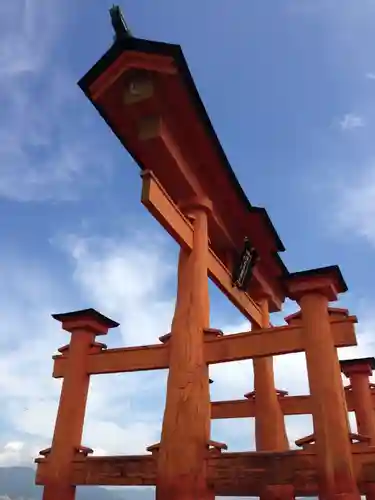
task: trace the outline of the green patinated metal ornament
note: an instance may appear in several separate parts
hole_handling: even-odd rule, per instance
[[[114,41],[119,41],[126,38],[131,38],[132,34],[125,20],[121,10],[118,5],[114,5],[109,9],[111,20],[112,26],[114,30],[115,34]]]

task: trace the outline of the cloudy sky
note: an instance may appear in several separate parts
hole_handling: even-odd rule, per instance
[[[69,339],[49,315],[92,306],[122,324],[105,339],[109,346],[151,343],[169,330],[174,301],[177,247],[139,203],[141,184],[137,167],[77,87],[76,82],[110,46],[113,37],[107,11],[112,2],[45,0],[16,0],[0,3],[0,374],[0,465],[31,462],[39,450],[50,445],[60,384],[51,378],[51,355]],[[283,257],[291,271],[339,263],[351,291],[340,301],[358,316],[359,347],[347,349],[341,357],[373,356],[375,247],[375,65],[374,2],[369,0],[267,0],[145,1],[122,0],[121,5],[135,36],[181,44],[210,117],[235,171],[252,203],[266,207],[287,249]],[[158,440],[164,401],[165,372],[95,377],[90,394],[84,443],[100,453],[139,453]],[[252,365],[251,361],[213,367],[212,399],[240,398],[252,388]],[[303,355],[290,355],[276,360],[276,386],[296,394],[308,391]],[[252,421],[213,422],[212,439],[227,442],[231,450],[253,449]],[[212,288],[212,326],[232,333],[248,328],[244,320]],[[291,441],[312,432],[309,417],[289,417],[287,426]],[[295,311],[294,304],[286,304],[285,314]]]

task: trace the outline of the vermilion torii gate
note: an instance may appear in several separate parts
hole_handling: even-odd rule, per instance
[[[92,309],[53,316],[71,335],[70,343],[59,349],[59,355],[54,357],[54,377],[64,379],[51,449],[41,451],[37,463],[37,484],[44,485],[44,500],[74,500],[76,485],[156,485],[156,498],[160,500],[207,500],[219,495],[290,499],[296,496],[318,496],[325,499],[359,499],[361,493],[375,499],[374,393],[368,379],[374,360],[356,360],[339,364],[336,347],[356,345],[354,325],[357,319],[346,310],[328,307],[347,287],[337,266],[289,274],[279,255],[284,248],[265,210],[251,205],[234,175],[208,117],[179,46],[132,38],[115,8],[112,13],[117,38],[112,46],[78,84],[142,170],[142,203],[180,246],[176,307],[170,332],[160,337],[160,343],[146,346],[110,349],[95,339],[119,325]],[[95,457],[81,442],[90,375],[169,368],[166,403],[160,442],[151,444],[143,456]],[[242,359],[254,359],[254,391],[243,400],[210,403],[208,365]],[[229,453],[225,444],[211,439],[210,427],[211,418],[255,417],[257,452]],[[305,351],[311,395],[291,396],[274,386],[273,355]],[[251,331],[226,335],[211,326],[208,286],[208,276],[251,323]],[[284,422],[284,414],[313,414],[314,433],[297,441],[298,449],[290,450]],[[273,327],[270,323],[270,313],[281,310],[286,296],[298,302],[301,311],[287,318],[285,326]],[[350,433],[348,410],[357,412],[358,434]],[[238,263],[245,236],[251,243],[253,250]],[[343,389],[341,370],[350,378],[350,389]],[[251,261],[254,249],[260,262]],[[244,277],[239,279],[238,265]]]

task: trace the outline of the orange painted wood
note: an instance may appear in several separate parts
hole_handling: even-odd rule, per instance
[[[87,360],[87,370],[90,374],[131,372],[136,371],[142,371],[154,369],[166,369],[169,365],[169,350],[167,346],[156,344],[137,347],[131,347],[108,349],[102,352],[89,354]],[[64,376],[68,357],[66,356],[54,356],[54,361],[53,378],[60,378]]]
[[[242,399],[244,400],[218,401],[213,401],[211,404],[211,418],[214,419],[237,418],[248,418],[255,417],[255,400]],[[298,395],[296,396],[287,396],[279,399],[280,406],[284,415],[297,415],[312,414],[312,408],[311,397],[308,395]],[[355,410],[355,403],[352,395],[350,392],[346,392],[347,407],[350,412]],[[372,391],[371,398],[371,403],[373,411],[375,410],[375,393]]]
[[[210,439],[210,401],[208,368],[205,358],[204,344],[205,330],[210,327],[209,297],[207,267],[208,252],[207,208],[203,200],[197,200],[188,211],[194,217],[193,226],[193,246],[191,251],[181,248],[179,258],[177,296],[175,310],[171,328],[171,336],[168,343],[170,354],[166,399],[157,464],[156,500],[201,499],[212,497],[207,476],[207,456]]]
[[[192,249],[192,225],[173,202],[161,185],[152,173],[148,172],[143,175],[142,203],[163,227],[184,249]],[[208,268],[209,276],[218,287],[248,320],[253,320],[257,323],[261,324],[261,313],[259,307],[249,295],[232,286],[231,273],[218,258],[210,248],[208,259]]]
[[[51,449],[44,451],[49,464],[49,477],[43,492],[43,500],[75,500],[75,489],[69,482],[70,464],[77,452],[81,447],[81,443],[89,384],[89,376],[85,368],[85,359],[95,338],[95,333],[82,327],[73,331],[69,348],[69,356],[66,362],[65,376],[63,381]]]
[[[205,344],[206,360],[210,364],[240,360],[262,356],[266,356],[299,352],[305,351],[305,340],[302,328],[297,326],[283,326],[250,332],[227,335],[217,339],[207,340]],[[342,347],[356,345],[356,340],[353,325],[350,319],[332,323],[332,334],[336,347]]]
[[[205,354],[207,363],[215,363],[240,360],[258,356],[262,356],[282,354],[293,352],[300,352],[304,350],[304,342],[301,326],[284,326],[269,328],[255,332],[248,332],[226,335],[216,338],[205,338]],[[145,346],[108,349],[98,353],[88,354],[87,369],[89,374],[112,373],[139,371],[169,368],[169,344],[161,345],[156,344]],[[351,317],[342,320],[331,322],[335,346],[340,347],[356,345],[353,321]],[[53,377],[58,378],[63,378],[68,356],[54,356],[54,362]]]
[[[285,426],[284,415],[280,407],[278,393],[275,387],[273,360],[272,355],[265,357],[258,357],[253,359],[254,386],[255,418],[255,442],[257,451],[273,451],[282,452],[289,450],[289,443]],[[260,500],[268,500],[275,498],[282,500],[290,500],[294,499],[294,493],[290,482],[286,484],[276,483],[272,484],[268,483],[263,485],[259,493]],[[259,325],[252,323],[252,332],[260,328],[265,328],[269,327],[270,321],[268,300],[264,298],[260,301],[262,315],[262,323]]]
[[[369,379],[367,375],[363,374],[352,374],[350,380],[352,389],[351,394],[356,418],[358,433],[369,436],[372,445],[375,445],[375,417],[373,405],[374,397],[374,393],[371,392],[369,385]]]
[[[293,484],[296,496],[318,496],[318,487],[316,473],[316,455],[314,451],[293,451],[283,453],[252,452],[230,453],[225,452],[218,455],[208,456],[208,470],[209,480],[213,483],[216,496],[259,496],[260,491],[264,484]],[[82,460],[73,461],[71,465],[71,476],[73,485],[138,486],[151,486],[156,484],[156,460],[150,455],[133,456],[89,457]],[[361,494],[366,494],[367,485],[375,483],[375,447],[368,447],[360,449],[353,448],[353,460],[355,472]],[[44,485],[49,480],[50,466],[46,459],[40,459],[37,465],[36,485]]]
[[[176,241],[180,246],[186,250],[191,250],[193,245],[193,227],[190,221],[184,216],[182,212],[172,200],[151,171],[142,173],[142,187],[141,202],[162,226]]]
[[[374,366],[374,358],[361,358],[359,359],[340,361],[341,369],[345,376],[349,378],[350,386],[346,388],[345,394],[351,397],[353,404],[357,425],[357,429],[359,433],[369,437],[371,444],[375,445],[375,415],[373,402],[374,400],[374,392],[369,378],[372,374]]]
[[[163,151],[165,155],[173,161],[173,170],[179,172],[186,183],[190,192],[202,197],[206,195],[201,179],[200,172],[195,173],[191,165],[192,160],[187,150],[183,151],[173,135],[173,129],[166,122],[166,117],[156,116],[151,119],[148,117],[141,121],[139,125],[139,137],[143,140],[152,141],[154,149],[158,143],[159,153]],[[272,305],[272,309],[280,310],[284,299],[284,295],[281,286],[277,287],[275,283],[271,285],[268,281],[265,273],[261,271],[262,264],[256,267],[253,272],[253,278],[251,286],[252,291],[258,290],[259,296],[267,295]],[[234,252],[238,251],[238,242],[234,241],[222,218],[214,208],[209,215],[209,225],[211,229],[211,233],[216,243],[220,240],[220,247],[224,247],[228,250]],[[167,191],[162,187],[162,183],[156,181],[168,198]],[[150,175],[147,171],[145,175]],[[216,236],[220,233],[220,237]]]
[[[328,301],[331,297],[330,280],[323,275],[321,284],[322,288],[316,288],[319,284],[320,277],[312,279],[312,291],[307,290],[301,285],[295,289],[302,289],[301,296],[299,303],[301,308],[305,342],[307,368],[313,408],[312,412],[316,441],[315,446],[318,458],[317,467],[320,484],[320,496],[333,497],[337,494],[345,494],[348,498],[360,500],[354,475],[350,442],[347,410],[342,385],[341,375],[337,352],[332,336],[333,330],[328,309]]]
[[[90,86],[89,92],[92,99],[97,100],[116,83],[117,80],[128,71],[132,69],[159,72],[169,74],[176,74],[177,70],[172,59],[173,58],[151,54],[147,54],[133,51],[135,52],[125,52]]]
[[[137,51],[137,40],[131,50],[127,48],[94,78],[86,78],[79,83],[86,95],[102,112],[108,124],[143,170],[153,169],[170,196],[177,202],[183,201],[185,195],[201,194],[191,182],[193,175],[206,196],[210,197],[215,205],[210,226],[210,236],[216,253],[223,259],[222,252],[238,250],[244,234],[248,234],[261,253],[262,260],[254,274],[253,285],[270,294],[274,303],[272,310],[279,310],[285,296],[279,279],[285,268],[277,254],[283,247],[264,209],[251,206],[231,172],[224,155],[220,151],[220,145],[202,116],[205,112],[199,100],[195,102],[196,94],[182,55],[176,47],[171,48],[170,57],[162,53],[142,53],[142,40]],[[152,97],[129,105],[124,102],[124,85],[132,79],[144,75],[146,66],[153,88]],[[151,137],[139,132],[152,117],[156,117],[161,125]],[[153,42],[146,42],[150,47]],[[228,213],[227,206],[232,207]]]
[[[155,485],[156,481],[156,464],[154,459],[149,455],[137,455],[135,456],[90,457],[83,460],[76,460],[71,463],[72,479],[72,483],[76,485],[95,485],[128,486],[142,485],[149,486]],[[37,464],[36,485],[43,485],[48,482],[51,471],[48,461],[44,459],[39,460]]]
[[[289,445],[285,427],[284,418],[279,402],[274,379],[273,356],[253,358],[254,386],[254,392],[256,395],[254,402],[255,406],[255,439],[257,451],[288,451]],[[270,322],[268,306],[268,301],[264,298],[260,303],[262,314],[262,323],[258,325],[253,324],[252,332],[256,333],[257,329],[267,328]]]

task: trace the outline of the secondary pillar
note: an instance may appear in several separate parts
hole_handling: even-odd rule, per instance
[[[170,360],[166,402],[158,460],[156,495],[157,500],[202,500],[215,497],[208,485],[207,476],[207,462],[210,433],[210,402],[208,368],[204,355],[204,330],[209,327],[209,300],[207,267],[208,257],[208,226],[207,222],[210,205],[208,201],[197,200],[183,208],[192,222],[194,231],[192,251],[181,248],[179,257],[177,298],[175,312],[172,323],[170,341]]]
[[[281,451],[290,449],[286,433],[284,417],[280,406],[278,392],[275,387],[273,361],[273,357],[253,358],[254,382],[254,393],[256,414],[255,421],[255,429],[256,449],[259,451]],[[268,307],[268,301],[265,299],[260,302],[262,313],[262,325],[253,325],[253,332],[258,328],[268,328],[270,321]]]
[[[357,426],[357,430],[358,434],[369,437],[371,445],[375,445],[375,417],[373,399],[369,378],[375,368],[375,358],[363,358],[359,359],[344,360],[340,361],[341,370],[344,375],[349,378],[350,384],[350,389],[348,395],[352,400]]]
[[[70,470],[73,459],[81,449],[81,443],[89,384],[89,375],[87,371],[87,361],[90,350],[95,348],[95,335],[106,335],[109,329],[117,326],[119,324],[102,315],[93,309],[86,310],[53,315],[53,318],[62,323],[62,328],[71,333],[71,339],[69,344],[60,350],[67,356],[66,366],[51,448],[43,451],[48,464],[49,476],[48,484],[44,486],[43,500],[74,500],[76,487],[70,484]]]
[[[342,373],[349,378],[350,384],[350,388],[348,391],[348,398],[352,398],[352,406],[354,410],[357,426],[357,430],[358,434],[369,438],[369,445],[375,446],[375,417],[373,399],[369,378],[372,374],[375,367],[375,357],[358,359],[344,360],[340,362]],[[375,484],[372,483],[367,485],[366,500],[375,500]]]
[[[279,397],[283,394],[276,390],[275,385],[274,376],[273,357],[253,358],[254,382],[254,393],[252,393],[255,400],[255,438],[257,451],[288,451],[289,445],[285,427],[285,419],[279,401]],[[280,486],[269,486],[260,496],[260,500],[266,500],[279,498],[288,499],[293,498],[293,488],[287,485]],[[253,324],[252,330],[259,328],[268,328],[270,323],[268,300],[265,298],[259,302],[262,312],[262,325],[257,325]]]
[[[298,301],[301,309],[303,332],[307,367],[313,411],[313,418],[318,467],[319,489],[319,497],[330,500],[340,498],[347,500],[351,499],[359,500],[360,496],[357,487],[353,466],[347,414],[342,385],[339,361],[331,333],[328,306],[329,300],[337,300],[337,293],[346,292],[347,288],[337,265],[325,268],[290,274],[285,281],[290,297]]]

